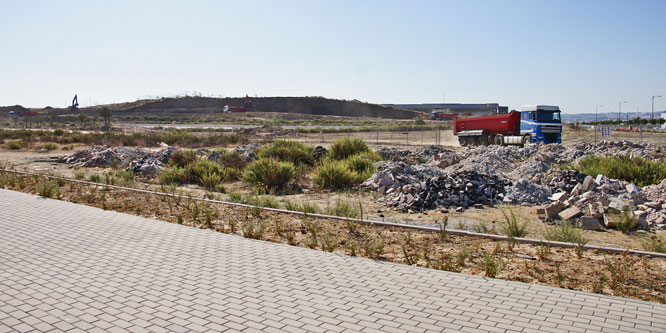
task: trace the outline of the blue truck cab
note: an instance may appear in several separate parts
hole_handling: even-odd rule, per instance
[[[521,135],[526,137],[530,136],[531,142],[556,143],[562,143],[561,135],[562,131],[561,112],[558,106],[540,105],[528,105],[521,108],[521,118],[520,127]]]

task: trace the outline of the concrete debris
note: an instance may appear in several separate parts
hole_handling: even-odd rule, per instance
[[[133,171],[135,175],[139,175],[143,176],[154,175],[159,174],[175,152],[179,150],[178,148],[171,147],[158,151],[158,152],[146,155],[134,161],[130,162],[128,169]]]
[[[235,150],[236,152],[240,153],[242,159],[247,163],[253,162],[254,161],[258,159],[258,157],[256,153],[257,150],[262,147],[262,144],[253,143],[236,147]]]
[[[410,165],[416,165],[425,163],[432,160],[438,161],[442,160],[445,161],[449,160],[449,164],[443,166],[437,165],[440,167],[446,167],[460,160],[458,154],[441,146],[430,145],[432,146],[427,146],[416,151],[402,150],[395,148],[382,148],[377,153],[386,161],[403,162]]]
[[[379,172],[373,175],[360,186],[364,188],[385,194],[379,201],[402,211],[410,211],[414,212],[430,209],[447,209],[451,208],[460,209],[468,208],[477,204],[486,205],[493,205],[500,202],[504,197],[504,188],[511,184],[496,176],[483,175],[472,171],[464,171],[446,174],[439,168],[429,165],[411,166],[403,162],[377,162]]]
[[[106,145],[102,146],[95,146],[89,149],[79,151],[71,155],[60,157],[57,161],[60,163],[64,163],[71,164],[72,167],[98,167],[105,168],[117,165],[118,166],[126,166],[132,161],[151,153],[149,151],[141,148],[113,147]]]
[[[489,146],[469,147],[461,152],[439,151],[430,158],[423,152],[413,152],[386,148],[379,151],[383,158],[393,162],[378,162],[378,173],[370,177],[362,186],[385,196],[379,201],[403,211],[419,211],[427,209],[460,210],[479,204],[492,204],[499,203],[529,205],[541,205],[552,202],[541,210],[546,220],[569,219],[591,230],[597,230],[607,222],[613,228],[613,220],[623,210],[629,210],[639,222],[641,228],[650,230],[666,228],[666,179],[657,185],[641,187],[620,180],[612,179],[604,175],[587,175],[581,172],[554,166],[571,164],[589,155],[625,155],[658,158],[663,155],[663,147],[647,144],[634,144],[628,141],[614,142],[603,141],[597,144],[581,143],[566,147],[559,144],[519,146]]]

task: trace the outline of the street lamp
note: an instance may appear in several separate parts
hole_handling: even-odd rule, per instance
[[[595,139],[595,145],[597,141],[597,136],[598,118],[598,109],[601,107],[603,107],[603,105],[596,105],[595,110],[595,123],[594,127]]]
[[[652,101],[652,112],[651,119],[654,119],[654,98],[657,97],[663,97],[660,95],[655,95],[651,97]]]
[[[619,105],[618,118],[618,124],[621,120],[621,104],[623,103],[627,103],[627,101],[619,101]]]

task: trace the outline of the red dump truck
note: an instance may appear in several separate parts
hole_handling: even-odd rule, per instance
[[[522,107],[522,112],[512,111],[506,114],[502,114],[470,118],[455,118],[454,123],[454,135],[459,137],[460,146],[496,144],[500,145],[513,144],[524,145],[532,142],[561,143],[561,120],[559,107],[544,105],[530,105]]]

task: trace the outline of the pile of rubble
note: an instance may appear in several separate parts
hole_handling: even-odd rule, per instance
[[[583,181],[578,183],[569,191],[558,191],[549,198],[552,202],[543,209],[537,210],[547,220],[567,220],[579,223],[584,229],[593,230],[598,230],[604,227],[609,228],[616,227],[620,219],[619,215],[623,212],[630,218],[635,218],[640,228],[649,230],[660,229],[666,229],[666,179],[657,185],[645,186],[642,190],[636,185],[619,180],[611,179],[603,175],[597,175],[597,177],[586,176]]]
[[[423,164],[438,157],[451,158],[459,160],[458,154],[441,146],[430,145],[422,148],[416,151],[402,150],[395,148],[383,148],[378,151],[378,153],[385,161],[403,162],[410,165],[414,165]]]
[[[441,209],[446,210],[454,208],[460,211],[471,206],[494,205],[503,199],[504,186],[509,185],[497,176],[479,174],[473,171],[462,171],[458,173],[445,174],[441,169],[428,165],[411,166],[403,162],[378,162],[379,172],[373,175],[360,186],[375,191],[384,196],[379,201],[402,211],[414,212],[430,209]]]
[[[113,165],[124,166],[128,165],[131,161],[135,160],[150,153],[149,151],[139,148],[115,147],[107,145],[95,146],[89,149],[79,151],[69,156],[63,156],[58,159],[57,162],[70,164],[74,167],[110,167]]]
[[[138,159],[133,161],[129,163],[128,169],[133,171],[135,175],[139,175],[143,176],[154,175],[159,174],[175,152],[179,150],[178,148],[171,147],[161,150],[157,152],[148,154],[143,156]]]

